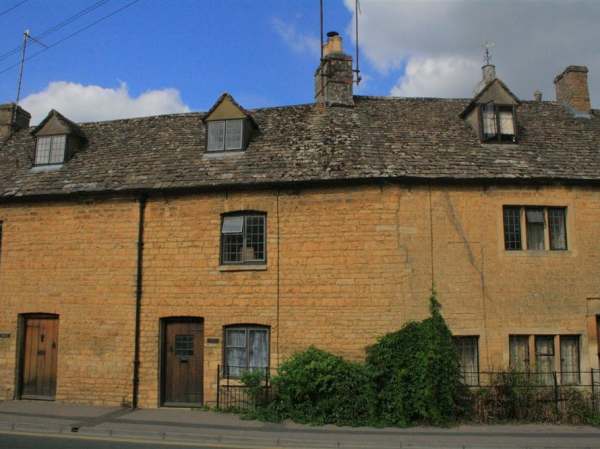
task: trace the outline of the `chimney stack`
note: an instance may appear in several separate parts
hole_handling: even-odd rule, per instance
[[[487,64],[482,67],[482,78],[480,82],[476,86],[473,92],[473,95],[476,96],[486,88],[490,83],[496,79],[496,73],[495,66],[491,64]]]
[[[323,57],[315,74],[315,100],[317,104],[328,106],[354,106],[353,95],[353,80],[352,57],[343,52],[342,37],[336,32],[332,31],[327,33],[328,39],[323,48]]]
[[[554,81],[556,92],[556,97],[557,101],[565,106],[574,113],[575,116],[584,117],[588,117],[591,110],[591,103],[589,93],[587,74],[588,74],[588,68],[584,66],[568,66],[562,73],[555,77]]]
[[[3,141],[7,139],[15,132],[24,128],[28,128],[31,116],[28,112],[13,103],[0,105],[0,141]]]

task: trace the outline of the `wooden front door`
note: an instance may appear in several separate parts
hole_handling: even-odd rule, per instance
[[[24,325],[23,354],[21,389],[21,399],[41,399],[50,400],[54,399],[56,391],[57,371],[58,336],[58,317],[54,316],[25,317]]]
[[[163,389],[163,405],[183,406],[202,405],[203,397],[203,322],[199,319],[175,319],[166,321],[164,325],[162,391]]]

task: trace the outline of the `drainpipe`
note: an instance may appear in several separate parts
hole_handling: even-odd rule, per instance
[[[144,221],[147,198],[147,194],[142,194],[139,198],[139,216],[138,229],[137,252],[136,290],[135,307],[135,326],[134,349],[133,372],[133,378],[132,383],[133,387],[132,396],[132,409],[138,408],[139,378],[140,354],[140,321],[142,293],[143,258],[144,238]]]

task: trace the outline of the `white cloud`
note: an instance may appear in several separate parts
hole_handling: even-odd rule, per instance
[[[317,37],[307,34],[298,31],[294,25],[279,18],[273,18],[271,22],[272,26],[276,33],[280,36],[290,49],[296,53],[301,54],[306,53],[314,57],[318,56],[320,53],[320,43]]]
[[[479,64],[475,61],[460,57],[450,57],[428,58],[416,57],[410,59],[406,67],[405,74],[391,90],[391,95],[395,96],[418,97],[443,97],[447,96],[460,97],[472,97],[472,88],[477,82],[479,78]]]
[[[597,43],[600,18],[600,0],[549,0],[489,1],[452,0],[440,1],[361,0],[360,39],[362,53],[380,74],[399,73],[404,66],[425,69],[422,61],[429,60],[431,65],[441,67],[449,60],[473,61],[480,67],[483,63],[482,42],[489,40],[496,42],[492,62],[496,65],[498,76],[521,98],[530,99],[535,89],[542,89],[545,99],[554,99],[553,77],[569,65],[587,65],[590,70],[589,76],[590,90],[593,104],[600,105],[600,54]],[[460,85],[448,84],[446,90],[442,90],[444,96],[458,97],[473,89],[472,77],[467,77]],[[419,90],[422,95],[431,96],[438,95],[443,84],[432,75],[430,91],[424,84]],[[345,0],[346,8],[353,12],[355,0]],[[417,83],[415,73],[404,89]],[[475,77],[479,78],[481,74],[477,66]],[[405,80],[399,79],[397,87],[402,86]],[[348,26],[350,32],[353,25],[353,20]]]
[[[191,110],[183,102],[177,89],[170,88],[146,91],[137,97],[131,97],[126,84],[122,82],[119,87],[109,88],[93,85],[85,85],[63,81],[53,81],[42,91],[31,94],[23,99],[21,106],[32,114],[32,125],[40,122],[48,113],[52,109],[56,109],[68,118],[76,122],[94,121],[172,113],[187,112]]]

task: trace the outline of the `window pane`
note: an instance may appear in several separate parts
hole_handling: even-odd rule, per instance
[[[224,263],[241,262],[242,260],[243,234],[223,234],[222,239],[222,259]]]
[[[242,148],[242,138],[243,120],[226,120],[226,137],[225,150],[237,150]]]
[[[208,133],[208,142],[207,146],[209,151],[216,151],[224,149],[225,125],[225,121],[211,121],[207,123]]]
[[[186,357],[193,356],[193,335],[175,335],[175,355],[182,358]]]
[[[36,157],[35,161],[36,165],[45,164],[49,164],[50,155],[51,137],[39,137],[37,140]]]
[[[251,329],[249,332],[249,368],[264,368],[268,367],[268,333],[266,329]]]
[[[521,250],[522,246],[521,241],[520,207],[504,207],[504,228],[505,250]]]
[[[478,337],[474,336],[472,337],[455,337],[454,339],[459,357],[460,366],[464,383],[467,385],[479,385],[479,370],[478,347]]]
[[[538,209],[528,208],[526,211],[527,235],[527,250],[545,250],[544,235],[544,214],[543,209],[537,208]]]
[[[265,236],[264,228],[265,216],[247,216],[246,221],[245,233],[246,239],[246,247],[244,251],[244,261],[265,261],[264,244],[264,234]]]
[[[579,384],[580,380],[579,343],[579,336],[561,336],[560,339],[561,374],[561,384]]]
[[[246,329],[228,329],[226,332],[226,347],[231,347],[246,348]]]
[[[497,135],[496,118],[496,114],[495,107],[493,103],[487,103],[483,108],[482,112],[483,128],[483,134],[485,139],[493,137]]]
[[[530,366],[529,363],[529,336],[509,336],[510,362],[510,368],[519,372],[524,372],[529,371]]]
[[[548,208],[548,216],[550,236],[550,249],[555,250],[567,250],[566,237],[565,212],[565,208]]]
[[[229,374],[229,376],[236,377],[240,377],[247,368],[246,363],[246,349],[238,348],[231,348],[227,350],[227,371]]]
[[[554,360],[554,336],[535,336],[536,356],[536,370],[539,374],[539,381],[545,385],[553,384],[553,372],[555,371]]]
[[[515,134],[514,127],[513,113],[512,110],[503,110],[499,112],[500,133],[504,135],[509,135],[513,136]]]
[[[540,208],[535,209],[529,208],[526,210],[526,214],[527,222],[530,223],[534,223],[543,224],[544,222],[544,214],[543,209],[538,209]]]
[[[223,219],[222,232],[223,234],[242,233],[243,228],[244,216],[225,216]]]
[[[52,136],[51,143],[51,150],[49,160],[49,164],[60,164],[64,162],[64,158],[66,141],[66,136],[61,135],[59,136]]]

